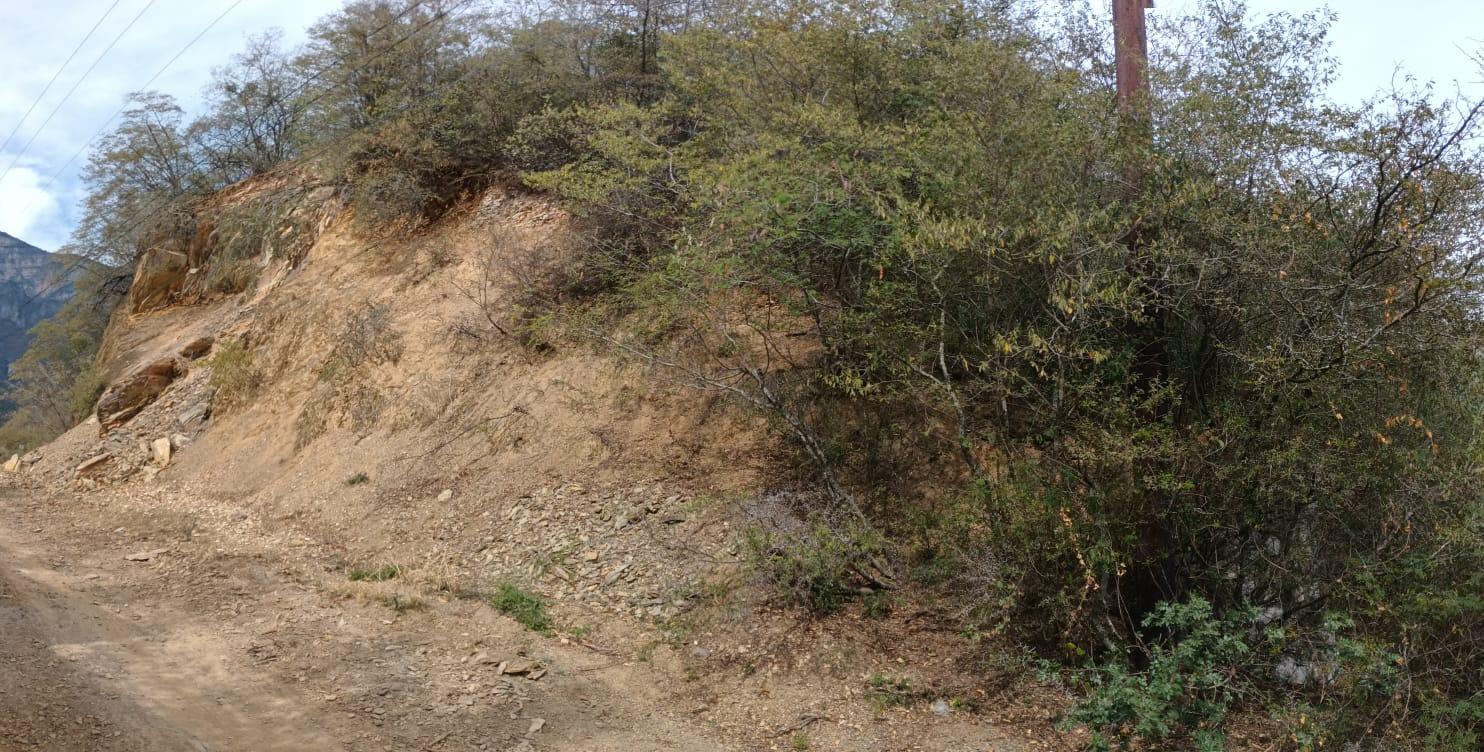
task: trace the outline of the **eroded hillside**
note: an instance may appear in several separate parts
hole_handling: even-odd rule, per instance
[[[208,234],[150,250],[101,350],[111,384],[92,419],[18,463],[8,525],[22,509],[47,521],[44,538],[3,543],[11,556],[37,556],[74,542],[60,588],[106,582],[150,610],[141,622],[164,631],[162,653],[97,651],[105,673],[133,686],[145,707],[171,702],[189,709],[166,720],[214,748],[236,748],[262,724],[315,725],[350,750],[369,738],[389,749],[650,749],[769,749],[810,743],[848,749],[983,750],[990,739],[1052,737],[1048,719],[1028,701],[990,710],[995,678],[964,662],[973,650],[910,616],[861,622],[853,613],[820,623],[772,607],[742,563],[741,536],[757,519],[784,520],[777,448],[761,418],[593,347],[534,345],[511,335],[511,315],[532,284],[583,241],[564,212],[543,197],[498,187],[416,236],[381,241],[360,236],[331,193],[301,190],[298,210],[316,217],[298,237],[248,258],[216,256],[222,239]],[[152,660],[199,664],[183,652],[208,643],[203,665],[273,677],[267,700],[237,680],[213,690],[240,699],[244,713],[206,725],[188,687],[142,687]],[[200,287],[194,280],[223,275],[212,263],[251,265],[249,287],[231,294]],[[294,740],[281,733],[274,749],[326,749]],[[261,193],[244,189],[222,201],[260,201]],[[191,263],[163,263],[158,257],[193,255]]]

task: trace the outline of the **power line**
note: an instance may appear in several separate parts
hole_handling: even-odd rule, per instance
[[[45,195],[68,168],[77,161],[106,130],[112,122],[128,109],[127,101],[89,137],[81,143],[79,147],[62,166],[49,176],[44,186],[34,195],[27,206],[27,210],[35,205],[41,195]],[[242,0],[237,0],[200,33],[147,81],[135,91],[141,91],[146,89],[231,11],[241,4]],[[427,0],[413,0],[398,14],[372,31],[367,37],[372,37],[398,21]],[[350,56],[346,55],[344,59],[338,60],[322,68],[285,96],[286,99],[302,92],[311,83],[330,69],[348,60]],[[296,117],[321,97],[317,97],[292,114]]]
[[[65,170],[71,166],[108,127],[116,119],[128,109],[127,101],[101,125],[98,130],[84,141],[77,151],[57,170],[53,173],[27,206],[27,211],[34,205],[40,195],[45,195]],[[145,90],[159,78],[208,33],[244,1],[236,0],[193,38],[140,87],[136,91]]]
[[[465,0],[445,10],[438,11],[430,18],[388,47],[379,51],[351,72],[364,68],[396,49],[436,22],[448,19],[457,11],[472,5],[475,0]],[[125,229],[125,234],[133,232],[168,208],[171,202],[187,194],[188,189],[150,202],[148,211],[141,211],[140,216]],[[70,274],[85,261],[92,260],[93,254],[102,249],[102,244],[98,243],[75,254],[78,258],[63,273],[57,284],[65,284]],[[339,144],[332,141],[315,150],[297,156],[294,160],[300,162],[317,157]],[[373,31],[372,35],[386,28],[426,0],[416,0],[394,18]],[[353,76],[348,76],[343,80],[334,84],[304,105],[312,104],[332,91],[354,80]],[[473,72],[472,68],[437,87],[439,91],[458,83]],[[22,306],[31,305],[41,295],[56,289],[54,285],[31,296]],[[326,66],[312,76],[312,81],[345,60],[340,60]],[[408,104],[398,115],[412,111],[417,103]],[[380,123],[374,123],[361,130],[368,130],[375,127]]]
[[[108,8],[78,44],[64,62],[56,71],[40,93],[32,103],[24,115],[20,118],[11,132],[0,145],[0,154],[3,154],[26,120],[30,117],[60,76],[110,15],[123,0],[114,0],[113,4]]]
[[[0,176],[0,184],[4,180],[60,110],[81,85],[96,69],[103,60],[156,2],[158,0],[150,0],[108,45],[52,110],[46,119],[11,162]]]

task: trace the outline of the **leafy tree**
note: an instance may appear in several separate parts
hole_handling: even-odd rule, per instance
[[[414,3],[385,0],[354,0],[315,24],[309,31],[310,39],[296,60],[301,70],[312,71],[315,84],[305,92],[306,105],[318,131],[332,137],[375,124],[436,93],[442,85],[455,78],[462,62],[474,47],[479,15],[459,12],[465,4],[447,0]]]
[[[300,125],[304,116],[295,97],[305,85],[305,73],[282,48],[282,32],[273,31],[250,39],[246,49],[234,57],[232,63],[215,71],[207,91],[209,113],[194,126],[203,144],[212,170],[220,174],[223,182],[231,182],[264,172],[288,160],[295,152],[295,146],[304,136]]]
[[[68,250],[83,256],[111,262],[132,262],[144,241],[153,234],[176,231],[190,216],[184,207],[191,198],[199,197],[218,185],[207,176],[201,147],[184,123],[184,112],[172,97],[158,92],[132,93],[119,125],[94,147],[82,177],[89,193],[83,204],[83,214]]]

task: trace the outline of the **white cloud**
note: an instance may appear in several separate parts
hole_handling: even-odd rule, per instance
[[[58,199],[50,192],[42,189],[43,177],[28,167],[17,167],[9,172],[0,183],[0,228],[13,235],[48,250],[55,250],[65,238],[58,237],[54,228],[47,227],[55,218],[60,208]]]
[[[275,26],[285,29],[289,45],[303,40],[306,26],[341,5],[342,0],[247,0],[235,5],[229,0],[122,0],[68,65],[0,157],[0,170],[35,136],[22,162],[35,169],[8,176],[0,190],[0,229],[51,250],[65,241],[77,219],[76,204],[83,192],[79,177],[86,155],[69,164],[46,195],[40,195],[36,172],[49,176],[62,168],[123,104],[126,94],[139,88],[226,9],[233,10],[177,60],[150,87],[175,95],[188,110],[195,110],[212,68],[227,63],[230,56],[242,48],[246,37]],[[0,141],[12,130],[73,50],[111,4],[110,0],[49,0],[43,4],[21,0],[0,0]],[[118,41],[94,71],[79,83],[83,74],[116,37]],[[48,114],[61,103],[56,116],[42,128]],[[124,29],[137,14],[140,20],[124,34]],[[62,104],[63,97],[76,84],[78,89]]]

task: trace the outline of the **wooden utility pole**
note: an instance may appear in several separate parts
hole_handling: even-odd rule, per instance
[[[1126,201],[1138,203],[1144,182],[1146,151],[1153,141],[1153,125],[1151,121],[1146,10],[1154,7],[1153,0],[1112,0],[1113,8],[1117,100],[1121,118],[1121,130],[1129,148],[1124,167]],[[1126,572],[1120,575],[1119,595],[1121,612],[1131,633],[1139,632],[1141,617],[1178,592],[1178,572],[1172,571],[1171,536],[1158,514],[1168,503],[1161,492],[1150,489],[1144,496],[1148,508],[1146,520],[1139,525],[1137,544]],[[1136,218],[1123,239],[1130,255],[1131,270],[1138,276],[1144,297],[1142,322],[1131,317],[1125,326],[1135,348],[1133,371],[1138,387],[1151,391],[1169,379],[1168,318],[1162,281],[1154,258],[1147,252],[1145,230]],[[1162,402],[1151,408],[1141,409],[1142,418],[1152,423],[1166,419],[1168,406]],[[1167,462],[1159,462],[1158,470],[1171,471]]]
[[[1139,118],[1144,114],[1149,93],[1147,28],[1145,11],[1154,7],[1154,0],[1113,0],[1113,16],[1115,31],[1115,59],[1118,103],[1125,116]]]

